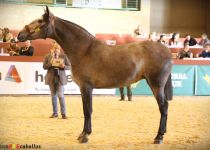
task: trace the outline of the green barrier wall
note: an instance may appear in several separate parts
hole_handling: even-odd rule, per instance
[[[173,93],[175,95],[188,95],[190,96],[195,95],[195,87],[197,87],[195,84],[196,73],[195,72],[197,66],[189,65],[174,65],[172,69],[172,75]],[[133,84],[132,85],[132,89],[133,95],[151,95],[152,93],[150,88],[144,79],[138,82]],[[210,69],[207,69],[210,67],[206,67],[208,68],[205,68],[205,71],[209,70],[209,83],[210,81]],[[203,91],[208,95],[210,95],[210,93],[205,92],[207,91],[205,87],[204,87]],[[116,90],[116,95],[119,95],[119,90],[120,89]],[[202,91],[197,90],[197,93],[201,93],[202,95]],[[208,86],[210,92],[210,86],[209,84],[205,86]],[[201,72],[199,71],[201,70],[197,69],[198,72]],[[125,93],[127,92],[125,88]],[[200,87],[197,88],[200,89]],[[199,80],[198,82],[200,82]],[[203,95],[205,95],[204,93]],[[205,83],[205,80],[204,81]]]
[[[174,65],[172,69],[172,78],[173,90],[173,94],[176,95],[190,95],[190,96],[194,95],[194,80],[195,70],[194,66],[188,65]]]
[[[210,66],[195,66],[195,95],[210,95]]]

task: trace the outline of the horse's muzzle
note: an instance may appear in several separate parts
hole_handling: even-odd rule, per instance
[[[18,36],[17,37],[18,41],[23,42],[27,40],[26,38],[27,36],[23,33],[19,32]]]

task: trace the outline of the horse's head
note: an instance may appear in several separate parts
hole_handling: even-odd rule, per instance
[[[54,19],[54,18],[53,14],[49,11],[48,7],[46,5],[46,10],[44,10],[45,12],[40,19],[37,19],[31,22],[30,24],[26,25],[25,26],[19,33],[17,38],[18,38],[19,41],[33,40],[36,39],[45,39],[51,35],[52,33],[52,23]]]

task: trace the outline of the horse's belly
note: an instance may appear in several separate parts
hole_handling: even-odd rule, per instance
[[[138,81],[142,79],[142,77],[138,78],[136,78],[132,80],[125,80],[121,81],[117,80],[113,81],[114,80],[107,80],[107,82],[100,82],[99,84],[99,82],[95,84],[94,83],[94,88],[115,88],[127,86],[137,82]]]
[[[77,68],[72,68],[72,72],[74,79],[74,80],[80,87],[83,83],[90,84],[94,88],[111,88],[120,87],[131,84],[136,82],[142,78],[143,65],[144,65],[143,59],[140,60],[134,56],[132,57],[127,57],[126,61],[121,61],[118,59],[111,61],[113,62],[108,62],[108,64],[101,64],[99,68],[98,62],[97,64],[92,64],[86,65],[86,67],[81,66]],[[73,69],[77,69],[80,68],[84,68],[79,70],[75,70]],[[79,74],[77,73],[80,72]]]
[[[130,69],[130,70],[126,72],[127,71],[123,71],[120,73],[116,73],[112,72],[108,75],[109,74],[101,74],[101,76],[99,75],[97,79],[93,79],[95,87],[96,88],[109,88],[122,87],[128,85],[129,85],[138,81],[143,78],[142,73],[142,67],[135,67],[134,69]]]

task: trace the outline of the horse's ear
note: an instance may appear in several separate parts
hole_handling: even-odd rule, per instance
[[[50,11],[47,5],[46,4],[46,9],[44,9],[45,15],[44,13],[43,17],[45,21],[50,21],[53,16],[53,15]]]
[[[46,4],[46,9],[45,14],[46,12],[49,16],[50,12],[48,6]]]

